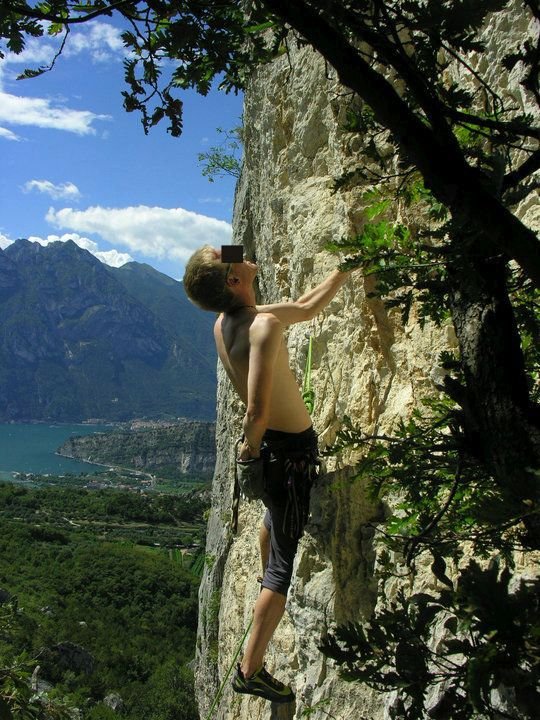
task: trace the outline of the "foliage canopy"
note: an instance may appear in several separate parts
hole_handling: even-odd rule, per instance
[[[66,720],[77,716],[85,720],[107,720],[117,716],[104,701],[111,692],[118,695],[122,703],[122,716],[129,720],[195,720],[197,712],[193,698],[193,676],[186,664],[192,659],[195,647],[198,576],[173,550],[155,546],[155,530],[167,521],[176,528],[176,544],[180,535],[179,523],[192,520],[191,505],[198,506],[196,498],[161,496],[144,497],[125,491],[90,492],[68,486],[42,489],[0,484],[0,513],[2,524],[0,547],[0,713],[1,720]],[[131,529],[131,535],[118,534],[121,525]],[[66,654],[66,646],[75,649],[77,654]]]

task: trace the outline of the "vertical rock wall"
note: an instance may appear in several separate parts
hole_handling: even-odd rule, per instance
[[[315,52],[291,48],[291,65],[287,56],[256,74],[245,102],[245,168],[236,194],[235,241],[257,255],[260,296],[265,302],[294,299],[324,279],[339,261],[323,249],[327,242],[355,231],[362,220],[362,189],[340,194],[332,191],[334,180],[357,163],[358,139],[343,129],[348,98]],[[321,719],[328,711],[341,720],[384,717],[381,699],[362,686],[344,683],[317,648],[330,625],[369,616],[376,602],[377,590],[373,572],[375,557],[372,529],[367,525],[378,518],[381,509],[372,506],[361,483],[349,481],[351,457],[337,462],[330,458],[312,498],[312,517],[300,547],[286,613],[267,656],[268,667],[295,688],[298,698],[295,708],[281,708],[279,717],[301,717],[304,708],[319,705]],[[439,353],[454,341],[451,327],[421,329],[412,316],[404,329],[398,311],[387,312],[380,301],[366,298],[373,282],[356,273],[321,315],[312,322],[292,326],[287,337],[291,360],[301,384],[310,334],[313,338],[312,381],[316,396],[313,420],[322,448],[331,444],[346,414],[369,431],[388,430],[398,418],[407,416],[416,403],[434,388],[430,376],[437,367]],[[219,683],[224,678],[248,622],[259,588],[255,578],[260,571],[257,538],[263,505],[241,502],[237,536],[231,532],[234,440],[239,436],[243,411],[224,374],[220,372],[218,397],[217,462],[208,532],[207,567],[202,584],[197,680],[202,718],[207,713]],[[213,717],[228,720],[278,717],[271,705],[252,698],[234,696],[228,687]]]
[[[257,71],[245,100],[245,165],[237,192],[234,227],[235,241],[257,256],[260,299],[265,302],[295,299],[325,278],[339,260],[323,250],[325,243],[359,230],[363,217],[365,187],[333,193],[333,180],[363,162],[361,140],[343,129],[350,96],[337,82],[334,73],[312,49],[290,46],[288,55]],[[372,524],[380,517],[381,509],[372,505],[361,482],[350,480],[355,457],[328,458],[324,472],[312,496],[311,518],[298,553],[286,613],[267,654],[268,668],[297,691],[297,704],[279,708],[259,699],[233,695],[229,682],[211,717],[221,720],[254,720],[307,717],[343,720],[377,720],[387,718],[389,698],[361,685],[342,681],[333,666],[317,648],[331,626],[368,617],[377,603],[376,552]],[[292,326],[287,333],[292,364],[301,384],[309,337],[313,335],[312,382],[316,396],[313,420],[322,448],[332,443],[345,415],[369,432],[388,432],[399,418],[407,417],[424,396],[434,393],[434,380],[440,380],[439,353],[456,345],[452,327],[420,326],[413,311],[404,327],[398,310],[387,311],[381,301],[368,298],[373,281],[356,272],[323,313],[312,322]],[[237,535],[231,529],[234,442],[240,433],[243,410],[223,372],[219,371],[217,461],[207,545],[207,565],[200,591],[201,610],[197,656],[197,684],[201,718],[206,718],[215,695],[230,666],[252,612],[259,589],[258,529],[263,513],[263,504],[241,502]],[[426,589],[436,583],[431,573],[420,573],[416,582]]]

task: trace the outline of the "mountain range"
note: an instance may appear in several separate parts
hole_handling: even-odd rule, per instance
[[[213,420],[215,416],[216,356],[212,334],[213,316],[193,306],[186,297],[180,283],[145,264],[130,262],[119,268],[109,267],[71,241],[50,243],[47,247],[21,238],[0,253],[0,421],[52,421],[69,422],[93,419],[123,421],[135,418],[185,418]]]

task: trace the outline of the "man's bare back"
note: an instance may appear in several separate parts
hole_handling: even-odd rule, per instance
[[[242,310],[237,313],[219,315],[214,327],[214,333],[217,350],[228,376],[243,402],[248,405],[248,380],[250,349],[250,338],[263,324],[280,322],[272,313]],[[271,429],[294,433],[302,432],[311,426],[311,419],[304,403],[296,380],[290,368],[288,352],[281,327],[279,330],[281,338],[274,366],[270,397],[267,427]]]

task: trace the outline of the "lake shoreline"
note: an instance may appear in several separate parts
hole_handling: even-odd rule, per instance
[[[115,429],[113,424],[67,423],[56,423],[36,421],[28,423],[16,422],[0,423],[0,480],[11,482],[15,481],[15,473],[56,476],[69,475],[82,475],[101,471],[107,468],[107,464],[84,461],[66,456],[57,452],[69,437],[111,432]]]

